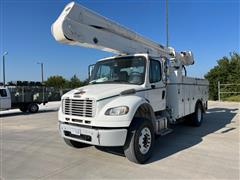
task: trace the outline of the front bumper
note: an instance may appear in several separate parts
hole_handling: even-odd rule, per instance
[[[88,144],[102,146],[123,146],[125,143],[127,135],[127,129],[122,128],[118,129],[104,129],[96,128],[82,127],[77,125],[71,124],[67,124],[60,122],[59,125],[59,130],[62,137],[68,139]]]

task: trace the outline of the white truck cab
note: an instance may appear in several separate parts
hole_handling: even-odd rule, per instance
[[[133,56],[119,56],[98,61],[95,66],[92,73],[89,85],[70,91],[62,97],[62,106],[59,112],[60,127],[62,135],[68,139],[69,134],[63,134],[69,124],[71,125],[77,124],[85,126],[84,130],[79,129],[78,133],[88,135],[88,139],[89,141],[82,139],[84,142],[96,145],[107,146],[123,146],[126,140],[127,133],[127,129],[130,125],[137,111],[140,107],[148,109],[149,113],[148,116],[153,116],[150,120],[154,120],[154,111],[166,110],[166,87],[162,80],[162,66],[160,62],[149,58],[147,54],[137,54]],[[95,136],[91,136],[92,132]]]
[[[11,109],[11,96],[9,91],[6,87],[0,86],[0,110],[6,110]]]
[[[177,53],[173,48],[165,47],[143,37],[128,29],[73,2],[67,5],[59,17],[52,26],[52,34],[57,41],[67,44],[95,48],[120,54],[117,56],[111,57],[100,60],[95,64],[93,69],[90,73],[89,85],[75,89],[62,96],[61,107],[58,112],[59,128],[60,133],[66,143],[73,147],[81,147],[85,144],[90,144],[98,146],[119,146],[123,147],[126,157],[131,161],[138,163],[145,163],[151,156],[154,145],[155,135],[166,135],[172,131],[168,128],[169,124],[174,124],[188,116],[194,126],[200,126],[203,118],[202,114],[207,109],[208,91],[208,81],[201,79],[187,77],[185,66],[192,65],[194,61],[192,53],[188,51]]]

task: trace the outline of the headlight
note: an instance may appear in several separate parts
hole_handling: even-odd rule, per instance
[[[129,109],[127,106],[118,106],[120,107],[109,108],[105,113],[105,115],[114,116],[124,115],[128,113]]]

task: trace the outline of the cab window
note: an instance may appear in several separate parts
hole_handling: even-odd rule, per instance
[[[153,83],[161,81],[161,65],[159,61],[157,60],[155,60],[151,59],[150,62],[150,72],[149,77],[150,83]]]
[[[0,96],[3,97],[7,97],[7,93],[6,89],[0,89]]]

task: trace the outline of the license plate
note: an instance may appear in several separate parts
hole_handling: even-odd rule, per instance
[[[79,128],[77,128],[70,126],[62,125],[62,129],[65,131],[67,131],[71,132],[71,134],[80,136],[81,132]]]
[[[81,132],[80,134],[80,129],[72,128],[71,129],[71,134],[80,136]]]

